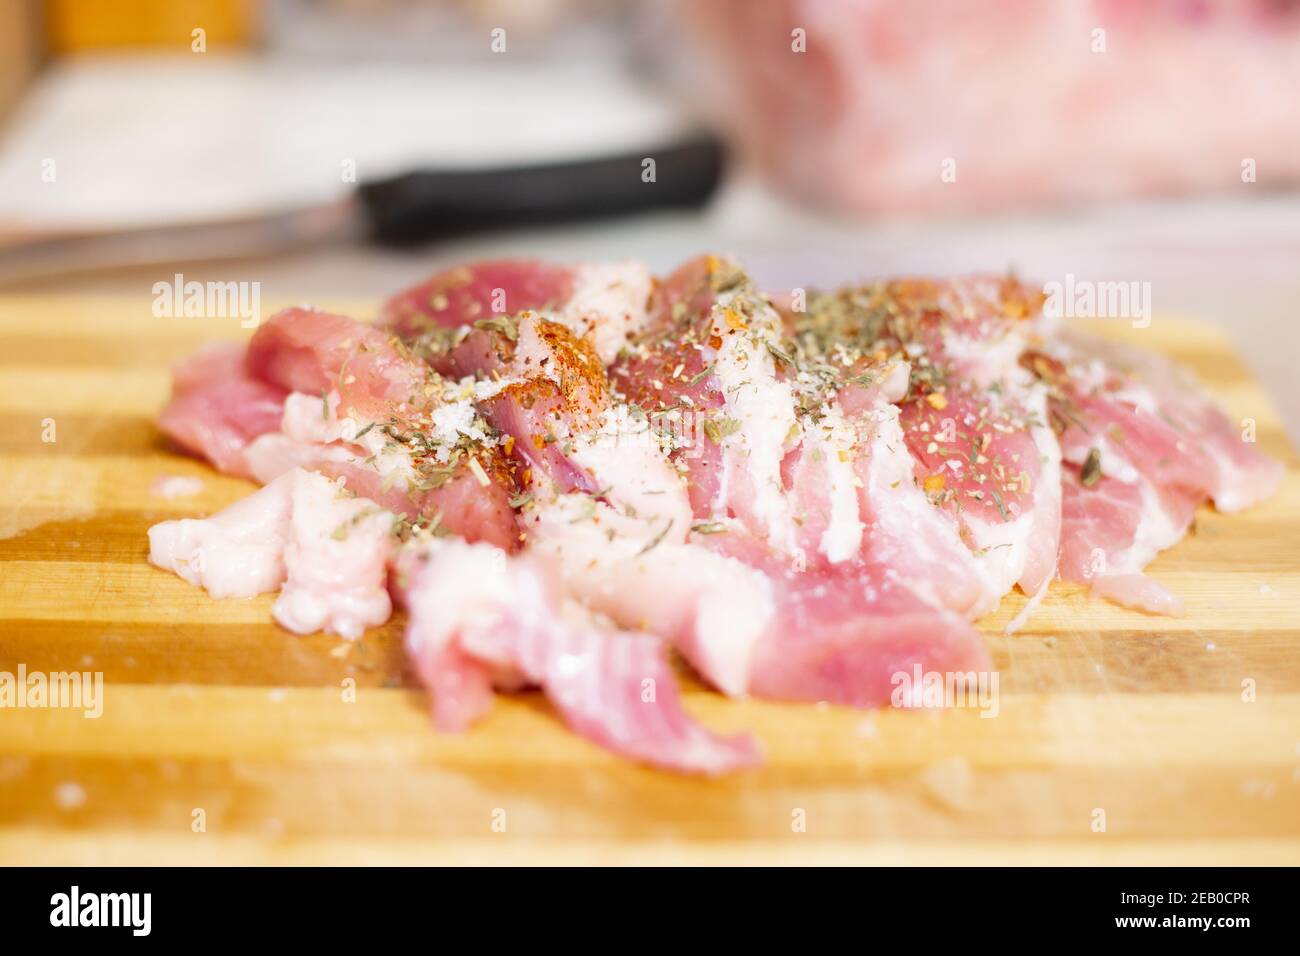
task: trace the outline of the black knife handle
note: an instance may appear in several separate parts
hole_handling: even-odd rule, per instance
[[[526,167],[415,172],[361,185],[358,191],[369,218],[373,238],[384,244],[403,245],[498,228],[583,220],[665,208],[701,206],[713,194],[722,176],[723,148],[715,138],[700,138],[666,148],[597,159]],[[653,181],[648,181],[646,160],[654,160]]]

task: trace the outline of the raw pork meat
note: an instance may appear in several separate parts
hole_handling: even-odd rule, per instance
[[[294,468],[306,468],[343,480],[355,492],[419,524],[440,524],[456,534],[510,548],[517,544],[510,499],[515,493],[514,478],[473,404],[483,390],[441,377],[391,334],[348,318],[310,309],[288,309],[274,316],[256,332],[247,348],[223,345],[205,351],[174,369],[174,397],[160,418],[160,426],[184,447],[207,458],[224,471],[267,483]]]
[[[1064,579],[1089,584],[1098,595],[1151,613],[1182,614],[1182,601],[1141,572],[1156,555],[1181,539],[1192,522],[1196,507],[1210,497],[1222,512],[1238,511],[1271,496],[1281,480],[1282,465],[1260,454],[1190,379],[1157,357],[1078,333],[1058,332],[1023,360],[1050,389],[1052,422],[1059,434],[1065,465],[1061,574]]]
[[[487,545],[440,541],[416,546],[403,559],[410,622],[406,641],[421,677],[433,692],[436,720],[445,729],[461,729],[490,705],[492,685],[540,685],[570,727],[579,734],[618,753],[667,769],[714,774],[753,765],[759,761],[755,743],[748,737],[721,738],[695,723],[681,706],[674,677],[664,658],[663,642],[650,634],[618,631],[576,604],[562,601],[544,569],[528,557],[512,557]]]
[[[283,588],[273,608],[274,618],[288,629],[302,634],[325,630],[356,639],[366,628],[384,623],[391,614],[386,567],[393,541],[394,516],[368,500],[353,497],[341,484],[318,474],[294,468],[254,494],[207,519],[183,519],[163,522],[150,528],[150,561],[205,589],[213,598],[245,598]]]
[[[377,327],[306,308],[278,313],[244,346],[217,346],[178,366],[164,426],[180,443],[225,469],[266,483],[258,493],[210,518],[163,522],[150,530],[151,561],[224,598],[281,589],[272,613],[289,630],[355,636],[388,618],[394,599],[408,610],[407,647],[443,730],[462,730],[485,714],[495,692],[540,686],[569,727],[600,746],[654,766],[711,775],[755,764],[759,751],[749,737],[719,738],[683,710],[665,648],[672,647],[711,685],[727,694],[872,707],[891,701],[900,674],[987,672],[992,662],[972,621],[1017,585],[1031,598],[1013,625],[1024,621],[1056,574],[1090,584],[1098,595],[1153,612],[1178,613],[1182,603],[1143,573],[1155,554],[1179,540],[1206,499],[1231,512],[1269,496],[1282,468],[1256,452],[1215,405],[1167,362],[1054,327],[1041,314],[1042,295],[1012,278],[898,279],[772,302],[732,260],[703,255],[658,281],[636,264],[573,267],[504,260],[449,270],[388,301]]]
[[[1280,185],[1300,181],[1300,133],[1290,92],[1300,87],[1300,9],[1285,0],[1080,0],[1074,2],[933,0],[713,0],[680,4],[721,83],[717,95],[704,97],[754,160],[791,193],[843,213],[958,211],[1078,202],[1118,196],[1242,190],[1247,168]]]
[[[1031,596],[1041,595],[1054,575],[1060,536],[1060,451],[1046,416],[1046,389],[1018,365],[1043,297],[1011,279],[979,276],[957,280],[902,279],[809,296],[806,310],[786,313],[795,341],[826,365],[845,365],[857,373],[865,360],[908,362],[911,384],[898,398],[898,426],[915,463],[915,479],[933,506],[952,521],[975,558],[974,575],[981,583],[968,611],[979,614],[991,608],[1015,584]],[[972,573],[948,546],[943,553],[962,586],[953,596],[970,594]],[[926,541],[948,542],[947,537],[930,523]],[[887,427],[886,453],[898,431]]]

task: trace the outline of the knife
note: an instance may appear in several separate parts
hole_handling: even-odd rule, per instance
[[[717,138],[702,136],[669,147],[579,161],[504,168],[423,170],[360,184],[349,197],[322,205],[236,219],[154,226],[124,230],[64,234],[0,246],[0,284],[48,276],[116,268],[271,255],[316,245],[361,240],[396,248],[509,227],[593,220],[659,209],[699,207],[714,194],[721,178],[725,152]]]

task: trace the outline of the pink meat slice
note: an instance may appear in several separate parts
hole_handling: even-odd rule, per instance
[[[395,336],[381,329],[339,315],[306,308],[290,308],[277,313],[259,328],[249,343],[245,364],[250,376],[291,391],[314,395],[338,392],[341,408],[377,418],[395,415],[403,418],[428,405],[431,372],[426,363],[413,356]]]
[[[564,326],[526,312],[518,321],[514,341],[505,341],[503,333],[490,332],[495,341],[492,355],[510,354],[509,363],[475,371],[496,373],[504,369],[515,382],[479,404],[485,416],[494,427],[514,440],[510,450],[535,481],[546,480],[555,491],[597,491],[596,480],[573,459],[571,437],[593,431],[602,412],[611,404],[604,367],[592,349]]]
[[[424,432],[441,398],[435,393],[440,381],[424,361],[411,353],[392,333],[337,315],[309,309],[288,309],[277,314],[259,329],[249,344],[245,365],[248,371],[300,395],[321,395],[327,414],[306,416],[324,422],[337,412],[371,420],[380,429],[393,428],[388,434]],[[302,467],[344,479],[354,492],[413,519],[438,517],[442,527],[476,541],[482,540],[507,549],[518,546],[512,507],[513,477],[495,448],[478,454],[479,471],[462,462],[428,488],[395,487],[391,477],[367,462],[372,453],[335,434],[310,435],[288,428],[291,434],[267,436],[245,451],[246,471],[264,482],[292,467]]]
[[[563,325],[594,349],[604,363],[612,360],[628,338],[644,324],[651,287],[651,275],[642,265],[631,262],[559,265],[529,260],[504,260],[475,263],[447,270],[390,299],[381,311],[378,321],[415,345],[431,343],[439,346],[430,357],[438,370],[459,377],[479,368],[490,351],[485,333],[502,319],[530,311]],[[445,348],[450,340],[458,347]]]
[[[896,391],[877,396],[874,401],[859,398],[859,387],[849,386],[838,393],[840,404],[852,410],[862,440],[853,461],[859,483],[859,513],[864,525],[861,559],[870,565],[891,569],[893,575],[931,603],[972,618],[992,609],[1000,596],[990,588],[970,549],[965,544],[952,514],[934,506],[930,496],[916,480],[917,463],[908,450],[898,407],[891,402],[902,396]]]
[[[1142,572],[1157,552],[1179,541],[1190,525],[1201,496],[1175,493],[1155,495],[1146,481],[1126,482],[1102,476],[1091,488],[1082,485],[1079,466],[1069,465],[1063,470],[1063,530],[1059,570],[1064,579],[1090,585],[1094,593],[1115,603],[1156,614],[1178,616],[1183,613],[1183,601]]]
[[[1189,375],[1162,358],[1081,333],[1068,333],[1057,336],[1047,354],[1037,356],[1035,368],[1057,387],[1053,403],[1066,460],[1081,462],[1091,449],[1104,442],[1106,452],[1140,471],[1159,488],[1176,487],[1203,493],[1225,512],[1241,510],[1273,495],[1284,471],[1281,464],[1260,452]]]
[[[248,377],[243,368],[245,346],[241,343],[210,343],[192,355],[173,364],[171,371],[173,383],[172,399],[157,420],[160,430],[187,452],[207,459],[223,472],[248,477],[249,473],[241,453],[254,438],[278,429],[286,394],[286,389]]]
[[[859,560],[797,572],[756,542],[741,536],[719,536],[715,547],[767,575],[776,596],[776,616],[752,649],[749,690],[756,696],[773,699],[828,702],[855,707],[883,706],[889,702],[895,676],[920,666],[924,672],[988,672],[992,662],[981,635],[959,615],[924,600],[881,565]]]
[[[244,377],[244,358],[247,344],[240,342],[211,342],[202,346],[194,353],[173,363],[170,368],[174,393],[178,394],[212,382]]]
[[[954,279],[902,278],[811,297],[807,315],[786,316],[795,336],[810,333],[825,343],[841,343],[877,360],[906,361],[911,369],[910,388],[898,400],[899,420],[908,449],[916,461],[915,478],[934,506],[949,517],[976,558],[984,592],[973,608],[986,611],[1015,583],[1029,595],[1041,594],[1054,574],[1060,534],[1060,449],[1046,421],[1046,391],[1018,365],[1033,330],[1032,319],[1041,307],[1042,296],[1011,278],[978,275]]]
[[[660,421],[676,412],[690,426],[684,429],[684,443],[674,451],[673,460],[686,471],[691,506],[697,520],[707,521],[722,517],[736,517],[760,535],[769,529],[754,509],[754,488],[747,470],[736,465],[748,457],[743,448],[727,452],[727,437],[717,430],[720,422],[727,424],[724,384],[717,373],[715,357],[726,344],[722,335],[715,334],[713,313],[723,272],[735,275],[738,285],[748,282],[731,263],[714,256],[701,256],[682,265],[659,284],[651,301],[649,322],[640,336],[610,367],[610,383],[629,401]],[[752,351],[756,377],[764,376],[763,363],[771,361],[760,345]],[[779,475],[783,456],[779,454],[766,464]],[[745,422],[736,421],[738,440],[744,440]],[[739,314],[729,332],[742,332]],[[750,302],[759,302],[757,295],[746,289]]]
[[[411,612],[406,642],[421,677],[433,693],[435,720],[443,729],[460,730],[490,706],[492,684],[540,686],[571,729],[602,747],[647,764],[680,771],[716,774],[754,765],[760,760],[756,745],[750,737],[721,738],[694,722],[681,706],[675,679],[665,659],[662,641],[648,634],[618,631],[573,605],[565,607],[544,571],[526,558],[510,557],[494,549],[448,541],[426,546],[401,561],[407,584],[405,601]]]
[[[1026,355],[1025,363],[1050,388],[1052,418],[1066,459],[1061,574],[1068,580],[1090,584],[1096,594],[1151,613],[1181,614],[1182,602],[1142,572],[1155,556],[1181,539],[1193,519],[1195,509],[1209,497],[1224,511],[1241,509],[1272,495],[1281,479],[1282,465],[1257,451],[1191,379],[1160,358],[1076,332],[1056,334],[1043,348]]]
[[[252,476],[244,456],[245,449],[257,437],[278,430],[287,392],[281,388],[248,378],[232,378],[198,384],[176,393],[158,418],[158,428],[183,449],[207,460],[224,473],[245,477]]]
[[[562,306],[572,297],[576,280],[575,270],[571,267],[550,265],[533,259],[485,261],[448,269],[390,298],[381,309],[377,324],[390,328],[404,338],[413,338],[437,328],[454,329],[497,315]]]
[[[344,442],[326,443],[303,441],[278,432],[263,436],[251,444],[243,454],[251,478],[265,483],[297,467],[342,480],[351,491],[390,511],[415,520],[439,516],[438,527],[472,541],[482,541],[507,550],[517,549],[519,542],[508,486],[512,479],[500,461],[490,460],[483,463],[491,482],[486,488],[468,468],[457,469],[440,487],[423,490],[410,490],[393,486],[385,475],[366,463],[367,451]]]

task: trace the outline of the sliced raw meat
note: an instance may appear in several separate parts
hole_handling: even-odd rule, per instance
[[[296,469],[290,476],[292,503],[290,523],[284,558],[286,580],[271,613],[285,629],[304,634],[324,630],[354,640],[367,628],[387,622],[393,608],[387,588],[387,562],[393,543],[394,515],[372,501],[349,495],[340,484],[319,474]]]
[[[390,333],[338,315],[294,308],[277,314],[253,336],[245,365],[252,372],[296,392],[287,403],[280,433],[265,436],[245,451],[249,472],[264,482],[291,467],[305,467],[345,480],[354,492],[420,522],[437,521],[450,531],[512,549],[517,543],[510,500],[515,495],[515,480],[501,453],[497,435],[488,428],[475,407],[496,389],[443,379]]]
[[[632,262],[559,267],[530,260],[507,260],[478,263],[447,270],[387,301],[378,320],[410,340],[431,334],[446,343],[445,330],[456,330],[475,339],[468,350],[481,349],[481,339],[472,332],[492,328],[494,317],[513,316],[528,310],[568,328],[578,338],[587,342],[605,363],[612,361],[629,337],[644,325],[652,281],[645,267]],[[448,367],[459,369],[454,360]]]
[[[455,412],[440,428],[420,432],[421,425],[378,425],[335,416],[338,403],[294,393],[286,400],[282,430],[256,439],[243,453],[249,472],[258,481],[267,482],[294,468],[303,468],[344,480],[351,491],[407,518],[417,525],[434,525],[473,541],[483,541],[511,550],[519,544],[511,502],[513,477],[498,447],[489,443],[468,402],[439,405],[432,414]],[[442,435],[442,449],[432,438]],[[461,438],[467,439],[464,448],[456,449]]]
[[[1041,594],[1054,574],[1060,534],[1060,451],[1046,420],[1046,389],[1018,365],[1043,297],[1013,280],[977,276],[958,280],[901,279],[810,296],[806,312],[787,311],[787,324],[801,354],[834,371],[833,382],[872,374],[872,363],[906,362],[910,369],[910,387],[898,400],[901,433],[915,462],[915,478],[933,505],[950,517],[974,556],[983,583],[980,598],[969,605],[972,612],[987,610],[1016,583],[1031,596]],[[930,529],[925,537],[939,553],[951,555],[950,537]],[[970,568],[960,573],[959,598],[948,605],[960,609],[970,591]],[[898,553],[897,531],[885,528],[887,550]],[[888,498],[883,498],[870,510],[888,513]]]
[[[823,509],[823,526],[816,535],[799,535],[797,505],[788,493],[785,480],[799,470],[782,467],[803,432],[792,384],[777,372],[783,328],[778,314],[734,263],[710,256],[689,262],[667,279],[652,305],[652,323],[611,367],[611,381],[623,396],[659,421],[677,413],[693,422],[673,456],[687,477],[694,516],[701,523],[736,518],[752,533],[801,563],[817,557],[803,549],[801,538],[812,537],[815,548],[827,543],[836,553],[846,549],[842,539],[860,536],[855,504],[837,509],[831,504],[852,498],[830,472],[838,470],[839,449],[812,477],[820,486],[802,492],[802,506]],[[821,430],[807,423],[830,447],[843,442],[840,429]],[[842,518],[846,526],[830,530],[830,521]]]
[[[859,410],[857,419],[861,441],[853,456],[859,485],[859,512],[865,526],[861,556],[864,562],[891,570],[895,577],[931,603],[973,618],[994,608],[1002,595],[962,539],[957,525],[948,514],[934,507],[925,489],[915,480],[916,463],[908,449],[896,405],[881,401],[873,408]]]
[[[349,638],[387,620],[391,612],[386,563],[393,543],[394,516],[368,500],[351,496],[336,481],[297,468],[274,480],[259,491],[206,519],[183,519],[163,522],[150,528],[150,562],[204,588],[215,598],[245,598],[283,587],[272,611],[276,620],[288,629],[303,634],[325,629]]]
[[[579,734],[610,750],[649,764],[688,772],[719,773],[758,763],[758,751],[749,737],[721,738],[695,723],[681,706],[674,677],[664,658],[662,641],[648,634],[618,631],[601,623],[576,605],[563,605],[543,571],[526,558],[514,558],[487,546],[444,541],[421,545],[415,557],[402,559],[411,619],[406,640],[419,672],[433,692],[436,719],[443,728],[458,729],[480,714],[491,698],[488,689],[493,681],[540,685],[568,725]]]
[[[626,407],[614,405],[604,367],[594,349],[565,326],[527,311],[479,332],[492,360],[472,370],[487,377],[482,384],[494,386],[493,393],[478,402],[487,421],[508,439],[505,445],[519,465],[518,481],[530,496],[550,497],[575,491],[607,498],[643,520],[675,524],[683,536],[691,518],[681,478],[665,459],[660,443],[645,421],[633,418]]]
[[[277,314],[248,346],[217,346],[178,366],[168,429],[223,467],[269,483],[260,493],[209,519],[166,522],[150,530],[151,560],[222,596],[247,596],[284,585],[273,613],[286,628],[354,636],[388,617],[393,597],[409,609],[408,650],[432,696],[438,726],[461,730],[488,711],[494,692],[540,685],[570,727],[605,748],[657,766],[711,774],[753,764],[758,753],[748,738],[722,739],[694,723],[682,708],[663,647],[670,644],[711,684],[727,694],[874,707],[894,699],[900,675],[985,673],[990,655],[970,622],[1017,584],[1032,597],[1016,621],[1030,613],[1056,570],[1109,599],[1154,612],[1178,613],[1182,603],[1142,573],[1154,555],[1180,538],[1207,495],[1230,511],[1273,491],[1281,468],[1248,446],[1220,410],[1166,364],[1049,328],[1036,293],[1011,278],[904,279],[810,296],[807,309],[778,311],[734,262],[706,255],[653,285],[640,267],[550,267],[532,263],[487,263],[443,274],[388,303],[381,329],[306,308]]]
[[[1183,602],[1141,572],[1157,554],[1183,538],[1198,505],[1210,497],[1224,510],[1238,510],[1271,495],[1281,480],[1282,465],[1257,452],[1191,378],[1161,359],[1081,333],[1058,332],[1023,360],[1050,390],[1050,411],[1066,463],[1061,573],[1068,580],[1090,584],[1094,592],[1122,604],[1156,613],[1181,614]]]
[[[158,428],[182,448],[209,461],[222,472],[244,477],[253,476],[243,455],[247,447],[258,436],[278,431],[287,392],[280,388],[247,378],[232,378],[194,385],[176,394],[158,418]]]
[[[692,39],[703,42],[702,66],[718,75],[720,89],[708,88],[692,71],[691,95],[729,129],[746,159],[799,198],[822,204],[837,215],[922,214],[1090,203],[1122,196],[1152,196],[1241,189],[1243,156],[1249,155],[1279,188],[1300,181],[1300,130],[1288,97],[1263,92],[1300,89],[1300,10],[1287,0],[1081,0],[1065,3],[1013,0],[976,4],[953,0],[859,0],[843,4],[818,0],[711,0],[678,4]]]
[[[1142,571],[1159,552],[1180,540],[1190,525],[1200,497],[1172,494],[1161,496],[1145,478],[1129,482],[1102,476],[1089,479],[1090,488],[1083,485],[1079,466],[1067,465],[1064,470],[1063,522],[1060,569],[1063,579],[1089,584],[1097,595],[1147,612],[1180,616],[1183,612],[1183,602]]]
[[[209,461],[223,472],[248,477],[249,472],[241,453],[251,441],[261,435],[278,430],[286,393],[285,389],[249,377],[244,370],[245,345],[239,343],[210,343],[192,355],[172,365],[172,398],[158,419],[159,428],[180,447]]]
[[[1119,461],[1147,476],[1158,487],[1180,487],[1213,498],[1219,511],[1239,511],[1273,495],[1282,479],[1282,464],[1260,453],[1246,438],[1246,430],[1235,427],[1192,377],[1160,357],[1078,332],[1061,332],[1042,351],[1029,356],[1026,363],[1052,387],[1053,414],[1066,460],[1081,464],[1094,447],[1111,467]]]
[[[245,377],[244,362],[247,344],[239,342],[210,342],[201,347],[193,354],[173,363],[171,367],[173,394],[179,394],[209,383]]]
[[[433,374],[426,364],[410,354],[395,335],[343,316],[310,309],[294,308],[278,312],[259,328],[249,343],[245,366],[251,376],[291,391],[321,396],[337,391],[343,412],[380,420],[395,416],[402,420],[428,406],[436,385]]]
[[[245,598],[277,589],[285,579],[284,549],[287,541],[292,504],[293,475],[289,474],[207,519],[181,519],[162,522],[149,528],[150,562],[159,567],[176,573],[190,583],[204,588],[213,598]]]
[[[607,507],[571,495],[547,507],[526,509],[522,519],[534,554],[545,557],[561,576],[567,590],[588,605],[624,624],[641,626],[666,637],[709,682],[730,695],[746,694],[792,700],[822,700],[854,706],[879,705],[888,700],[893,675],[919,665],[928,670],[987,670],[989,661],[980,636],[962,618],[923,601],[885,569],[856,561],[799,570],[747,534],[737,522],[683,542],[668,535],[647,538],[645,527]]]
[[[567,495],[549,502],[529,504],[519,516],[532,553],[542,556],[560,578],[569,594],[626,627],[644,628],[667,639],[717,688],[733,696],[748,692],[749,660],[754,645],[776,621],[772,585],[764,574],[731,557],[710,551],[698,543],[687,543],[688,529],[672,523],[654,524],[583,495]]]

